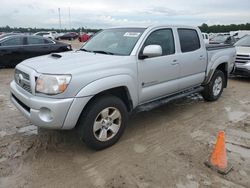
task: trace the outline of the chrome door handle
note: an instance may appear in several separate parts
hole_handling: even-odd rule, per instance
[[[204,60],[205,59],[203,55],[202,54],[199,58],[200,60]]]
[[[177,60],[173,60],[171,64],[171,65],[175,65],[179,64]]]

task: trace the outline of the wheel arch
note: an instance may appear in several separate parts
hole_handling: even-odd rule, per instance
[[[226,88],[228,83],[228,61],[218,62],[218,61],[214,63],[209,72],[204,83],[204,85],[208,84],[211,80],[216,70],[219,70],[223,72],[225,76],[225,83],[224,88]]]
[[[127,108],[128,112],[131,112],[133,109],[133,102],[131,96],[127,87],[125,86],[118,86],[120,87],[116,87],[105,90],[98,93],[93,96],[88,102],[84,108],[84,109],[89,105],[91,105],[92,101],[93,101],[98,98],[102,96],[108,95],[112,95],[117,97],[121,99],[123,101]]]

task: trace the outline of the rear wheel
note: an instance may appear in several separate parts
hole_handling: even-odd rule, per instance
[[[128,113],[125,105],[122,100],[117,97],[113,96],[105,96],[98,98],[93,101],[89,104],[87,108],[82,114],[79,121],[80,135],[81,139],[85,142],[87,146],[93,149],[98,150],[106,148],[111,146],[119,140],[123,133],[125,129],[128,119]]]
[[[202,93],[203,98],[208,101],[214,101],[218,100],[222,93],[225,85],[225,76],[223,72],[219,70],[216,70],[211,80],[207,86],[206,84],[204,91]]]

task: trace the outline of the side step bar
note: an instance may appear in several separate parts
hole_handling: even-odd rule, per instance
[[[171,101],[179,99],[190,95],[194,93],[198,93],[204,90],[204,87],[200,86],[199,87],[189,90],[176,94],[166,97],[144,104],[143,104],[139,106],[135,109],[134,108],[134,112],[138,113],[139,112],[145,111],[149,111],[153,109],[163,105]]]

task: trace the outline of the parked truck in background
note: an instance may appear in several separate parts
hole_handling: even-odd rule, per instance
[[[237,56],[236,55],[235,67],[234,74],[236,75],[250,77],[250,35],[247,35],[241,39],[237,42],[235,44]]]
[[[205,44],[209,44],[209,34],[205,33],[202,33],[202,36]]]
[[[119,140],[125,129],[130,112],[148,109],[163,103],[198,92],[200,92],[206,101],[215,101],[221,96],[223,89],[227,87],[228,76],[234,66],[235,56],[235,47],[226,45],[218,45],[205,46],[201,32],[197,27],[181,26],[150,26],[148,27],[123,27],[106,29],[98,33],[79,50],[72,52],[51,54],[23,61],[15,70],[15,80],[11,82],[11,100],[16,106],[33,124],[43,128],[56,129],[70,129],[77,128],[81,139],[90,147],[97,150],[111,146]]]

